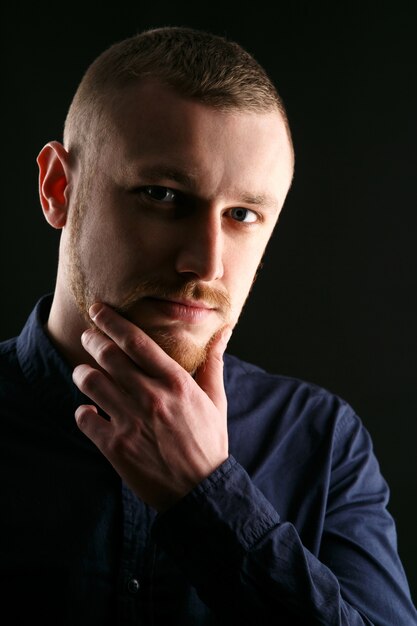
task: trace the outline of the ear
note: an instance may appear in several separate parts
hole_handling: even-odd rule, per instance
[[[54,228],[59,229],[64,227],[67,219],[69,200],[69,184],[70,176],[69,155],[61,143],[53,141],[45,145],[37,157],[37,161],[39,168],[39,191],[40,199],[44,215],[49,224]]]

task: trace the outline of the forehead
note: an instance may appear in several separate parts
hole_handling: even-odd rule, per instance
[[[132,175],[144,168],[155,171],[162,169],[185,173],[189,180],[206,181],[208,185],[221,181],[233,187],[243,176],[249,185],[269,185],[288,188],[292,177],[292,152],[285,124],[279,111],[257,112],[233,109],[221,110],[181,96],[168,87],[155,83],[147,83],[128,87],[112,103],[109,113],[107,150],[103,154],[103,158],[110,156],[115,169],[119,168],[126,175]]]

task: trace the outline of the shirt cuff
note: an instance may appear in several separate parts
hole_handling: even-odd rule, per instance
[[[155,540],[176,562],[180,562],[194,579],[204,572],[211,575],[235,567],[241,560],[244,553],[252,549],[257,542],[279,523],[279,515],[268,501],[254,484],[247,473],[231,455],[225,462],[180,501],[167,511],[157,516],[152,531]]]

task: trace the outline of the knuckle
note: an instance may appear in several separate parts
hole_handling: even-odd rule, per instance
[[[108,453],[114,458],[126,457],[131,458],[137,456],[137,447],[143,439],[142,428],[140,422],[136,421],[135,423],[117,430],[117,431],[112,438],[108,440],[106,444]]]
[[[97,350],[97,361],[101,363],[105,363],[111,360],[115,355],[118,349],[116,345],[112,342],[105,342],[100,345]]]
[[[148,403],[149,413],[154,417],[160,416],[164,411],[165,403],[161,394],[157,393],[156,390],[148,393]]]
[[[145,346],[145,339],[137,334],[129,335],[124,338],[123,347],[124,351],[128,354],[134,354],[142,352]]]
[[[124,442],[121,437],[115,436],[112,439],[106,442],[106,450],[109,456],[116,458],[123,455],[125,450],[125,446]]]
[[[184,371],[178,369],[171,373],[168,383],[169,388],[171,393],[175,394],[177,396],[181,396],[187,393],[189,386],[189,375]]]
[[[82,375],[80,381],[80,388],[90,392],[96,390],[99,385],[101,379],[101,375],[99,371],[91,368],[92,369],[85,370]]]
[[[169,406],[165,397],[165,395],[157,390],[148,391],[146,405],[146,411],[149,421],[155,426],[162,423],[169,424],[171,419],[170,415]]]

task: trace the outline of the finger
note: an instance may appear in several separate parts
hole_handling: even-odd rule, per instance
[[[106,334],[145,372],[151,376],[158,377],[172,373],[172,367],[180,367],[162,349],[145,332],[129,321],[120,315],[110,307],[102,303],[96,303],[90,309],[90,315],[96,326]]]
[[[227,400],[224,385],[223,372],[224,368],[223,359],[224,353],[233,330],[228,327],[222,329],[211,345],[205,363],[198,369],[195,375],[195,379],[198,384],[205,392],[220,411],[226,413],[227,409]]]
[[[113,425],[105,419],[98,415],[96,407],[91,405],[82,405],[76,409],[75,416],[76,422],[80,430],[81,430],[102,452],[105,446],[105,442],[109,440],[113,429]]]
[[[127,392],[136,391],[137,387],[141,384],[140,377],[141,371],[138,367],[117,345],[111,338],[96,330],[88,329],[82,334],[81,339],[84,348],[120,387]]]
[[[83,364],[76,367],[73,372],[73,380],[82,393],[87,396],[108,415],[120,421],[132,412],[130,397],[125,393],[107,376],[102,372],[85,364]]]

